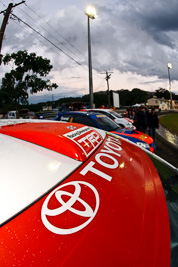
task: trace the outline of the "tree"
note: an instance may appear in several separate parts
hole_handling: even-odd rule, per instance
[[[158,88],[160,89],[155,90],[155,95],[158,97],[156,98],[161,98],[170,99],[170,92],[166,89],[162,88]]]
[[[19,111],[19,103],[23,104],[28,103],[29,92],[32,94],[46,89],[50,91],[58,87],[56,83],[50,83],[50,80],[46,79],[42,79],[41,77],[46,77],[49,73],[53,66],[50,64],[50,60],[38,56],[34,53],[29,54],[26,50],[24,51],[18,51],[17,53],[7,54],[3,59],[3,63],[6,65],[12,61],[16,68],[11,70],[10,72],[5,74],[5,76],[2,80],[2,85],[0,91],[1,104],[6,105],[10,105],[15,106],[16,110]]]

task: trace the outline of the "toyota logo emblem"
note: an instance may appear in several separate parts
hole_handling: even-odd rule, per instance
[[[95,187],[88,183],[83,181],[75,181],[69,182],[61,185],[51,192],[45,200],[42,207],[41,214],[42,219],[43,223],[48,230],[56,234],[66,235],[74,233],[82,229],[88,225],[92,221],[96,214],[98,210],[99,206],[99,195]]]

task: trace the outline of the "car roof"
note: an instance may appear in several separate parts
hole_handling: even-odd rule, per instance
[[[79,114],[85,116],[102,115],[98,112],[86,111],[66,111],[68,112],[64,112],[58,115],[61,115],[59,116],[66,114]]]
[[[92,112],[96,111],[97,112],[103,112],[107,113],[114,112],[113,110],[109,109],[105,109],[95,108],[97,109],[92,109]]]
[[[19,123],[16,119],[13,125],[9,120],[9,125],[5,125],[8,121],[2,120],[0,128],[0,134],[1,152],[3,156],[0,162],[1,175],[0,178],[0,201],[6,203],[0,206],[0,225],[4,223],[52,188],[62,181],[72,173],[90,157],[97,149],[101,144],[106,136],[105,132],[80,124],[73,124],[61,122],[42,122],[34,122],[34,120]],[[17,188],[16,184],[20,184],[21,186]],[[92,143],[87,139],[94,140]],[[86,147],[86,140],[88,140]]]
[[[4,122],[0,123],[0,133],[26,141],[36,144],[64,155],[80,161],[86,161],[87,157],[92,153],[92,147],[88,147],[88,151],[83,150],[83,147],[77,143],[75,137],[79,138],[84,135],[88,134],[92,131],[99,135],[101,141],[105,138],[105,133],[99,130],[91,128],[91,127],[80,124],[71,125],[70,123],[65,123],[65,127],[63,122],[36,120],[16,120],[5,120],[8,122]],[[57,141],[58,146],[55,145]]]

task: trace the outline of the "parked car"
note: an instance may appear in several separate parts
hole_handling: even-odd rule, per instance
[[[70,122],[81,123],[90,126],[94,127],[117,134],[133,142],[142,147],[147,149],[152,152],[154,152],[155,148],[155,144],[152,138],[148,135],[138,131],[124,128],[122,128],[112,120],[103,114],[91,112],[84,112],[70,111],[72,112],[60,113],[56,118],[55,116],[54,120],[61,121]]]
[[[132,124],[134,121],[128,118],[125,118],[123,117],[119,114],[113,110],[109,109],[88,109],[88,111],[93,112],[98,112],[105,115],[111,119],[115,122],[120,126],[123,128],[134,129],[136,129],[136,127]]]
[[[35,112],[31,111],[28,109],[22,109],[18,112],[20,113],[20,117],[24,119],[36,119],[36,115]]]
[[[31,111],[30,111],[27,109],[23,109],[19,111],[19,118],[28,119],[35,119],[36,117],[35,113]],[[8,119],[17,119],[17,111],[11,111],[9,112],[8,113]]]
[[[35,112],[30,111],[27,113],[27,117],[25,118],[30,119],[36,119],[36,115]]]
[[[9,266],[50,266],[79,266],[135,266],[139,267],[168,266],[177,266],[178,256],[178,220],[177,216],[178,204],[178,170],[152,153],[143,150],[119,136],[81,124],[32,120],[20,120],[12,121],[0,120],[1,159],[0,164],[0,234],[1,238],[0,261],[0,266],[4,267]]]
[[[9,111],[8,114],[7,118],[8,116],[8,119],[16,119],[17,113],[16,111]]]

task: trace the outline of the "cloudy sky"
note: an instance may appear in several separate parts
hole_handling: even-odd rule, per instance
[[[93,88],[94,92],[107,90],[107,84],[105,78],[105,71],[111,72],[111,78],[109,81],[109,86],[112,90],[140,88],[141,90],[153,91],[161,87],[169,90],[168,74],[167,63],[172,63],[172,68],[170,72],[173,92],[178,93],[178,0],[148,0],[94,0],[90,2],[83,0],[78,0],[74,1],[70,0],[61,1],[57,0],[26,0],[25,4],[18,5],[13,9],[13,13],[23,21],[10,19],[6,29],[1,53],[3,54],[25,50],[50,59],[53,68],[48,78],[53,82],[58,83],[58,88],[50,92],[44,91],[40,93],[30,96],[29,101],[33,103],[65,97],[72,96],[80,96],[89,93],[88,74],[88,50],[87,17],[84,13],[87,6],[91,5],[95,7],[97,11],[97,16],[95,20],[90,20],[93,78]],[[14,5],[21,2],[21,1],[0,0],[0,11],[5,10],[11,1]],[[8,66],[1,65],[0,74],[0,78],[14,66],[12,64]],[[1,24],[3,19],[3,14],[0,14]]]

